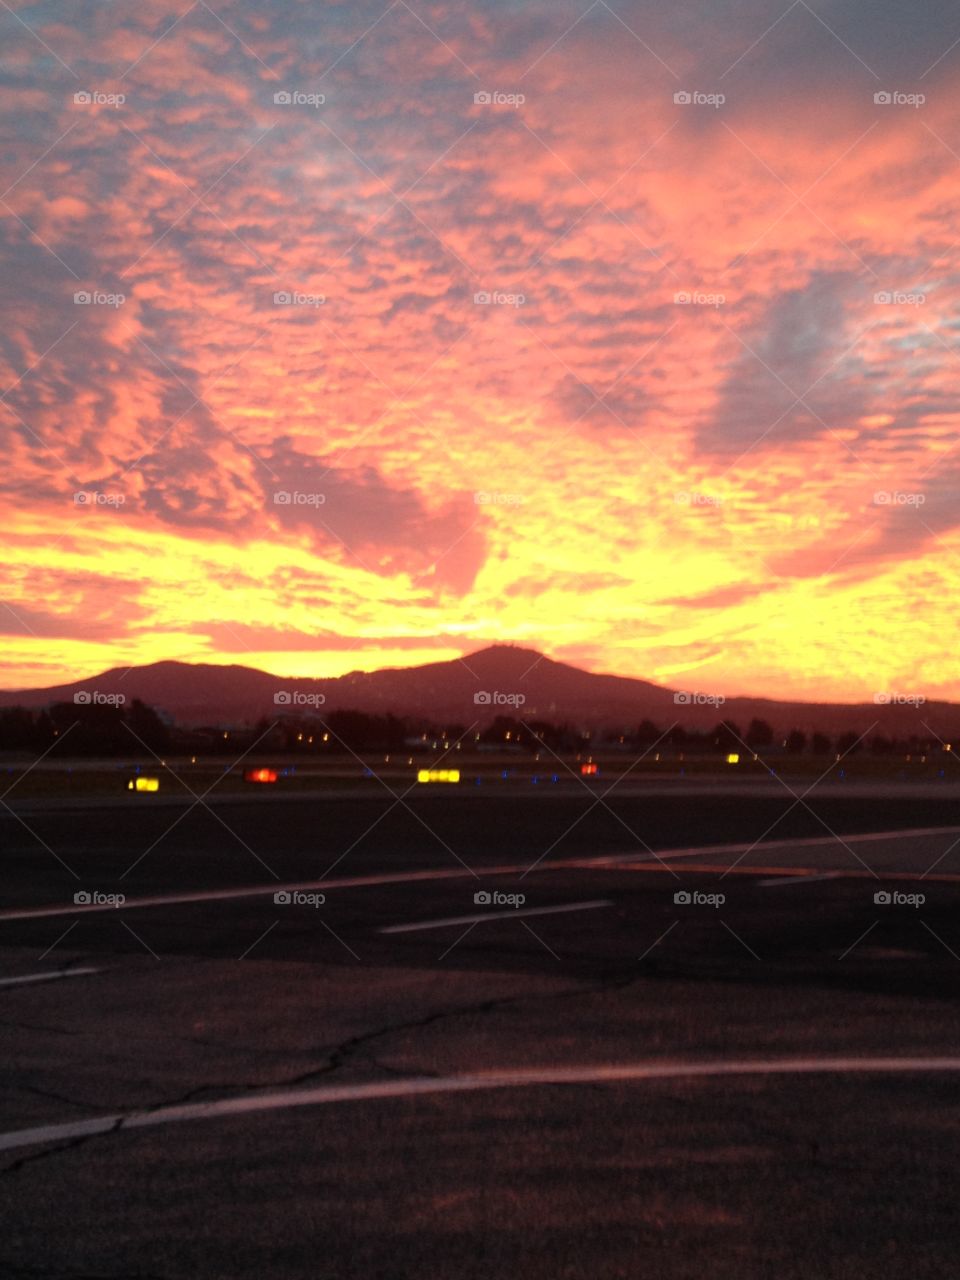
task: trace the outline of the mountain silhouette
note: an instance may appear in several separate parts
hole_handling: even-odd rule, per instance
[[[851,731],[893,735],[926,734],[925,725],[943,738],[960,737],[960,707],[946,702],[928,702],[921,706],[790,702],[748,697],[728,698],[720,704],[636,678],[592,673],[520,646],[498,644],[457,659],[407,668],[389,668],[322,679],[283,677],[241,665],[196,664],[170,661],[110,670],[88,678],[49,688],[0,692],[0,705],[36,707],[75,700],[75,694],[122,694],[129,701],[139,699],[186,725],[251,723],[265,716],[346,709],[426,718],[437,723],[486,724],[497,714],[568,723],[581,728],[616,727],[633,728],[645,718],[664,729],[673,724],[704,730],[727,718],[745,730],[753,717],[767,720],[777,732],[820,730],[833,733]]]

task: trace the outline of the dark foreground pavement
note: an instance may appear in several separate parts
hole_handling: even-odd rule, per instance
[[[746,808],[705,845],[744,840],[738,847],[653,859],[644,843],[580,828],[524,874],[555,837],[550,817],[525,811],[511,838],[491,847],[465,822],[456,848],[438,854],[426,829],[373,833],[328,876],[323,903],[273,902],[275,880],[235,843],[238,835],[289,880],[318,878],[316,851],[339,858],[347,831],[273,808],[272,830],[224,809],[233,832],[180,831],[183,843],[157,847],[123,883],[128,902],[100,912],[73,905],[71,878],[12,818],[3,825],[10,889],[0,921],[3,978],[75,974],[0,986],[6,1065],[0,1103],[0,1275],[15,1277],[391,1277],[785,1277],[789,1278],[955,1277],[960,1061],[957,979],[960,962],[958,831],[861,840],[816,829],[817,841],[750,844],[762,816]],[[118,891],[121,855],[132,862],[156,836],[83,818],[55,830],[36,833],[81,874],[84,891]],[[148,1126],[77,1135],[75,1122],[156,1112]],[[240,884],[261,886],[253,895],[136,905],[147,893],[230,892]],[[611,1067],[665,1070],[663,1078],[611,1079]],[[697,832],[675,804],[673,849]],[[474,902],[480,892],[525,895],[520,905]],[[186,1119],[163,1108],[212,1104]],[[905,810],[901,826],[938,826]],[[877,1059],[916,1060],[898,1072]],[[235,1100],[236,1115],[211,1105]]]

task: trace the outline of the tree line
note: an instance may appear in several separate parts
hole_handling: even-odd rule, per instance
[[[676,725],[666,729],[644,719],[637,727],[589,733],[573,725],[501,715],[479,730],[464,723],[438,723],[425,719],[347,710],[261,719],[255,726],[189,728],[171,723],[141,700],[118,705],[60,703],[40,710],[21,707],[0,708],[0,752],[54,753],[60,756],[130,757],[152,752],[158,755],[236,756],[253,746],[259,754],[274,752],[285,755],[332,756],[354,752],[428,752],[461,742],[461,750],[481,749],[534,753],[545,750],[561,754],[619,749],[672,756],[743,753],[745,749],[761,755],[845,755],[864,750],[878,756],[924,754],[938,750],[942,744],[931,735],[894,738],[876,734],[865,740],[853,730],[838,734],[796,729],[778,734],[768,722],[755,718],[744,728],[726,719],[707,731],[695,731]]]

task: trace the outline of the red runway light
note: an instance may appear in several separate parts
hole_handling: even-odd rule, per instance
[[[597,775],[599,771],[599,767],[596,763],[590,762],[581,765],[581,776],[590,776]]]
[[[257,783],[276,783],[278,776],[277,771],[267,768],[260,768],[246,771],[244,775],[244,780],[248,782]]]

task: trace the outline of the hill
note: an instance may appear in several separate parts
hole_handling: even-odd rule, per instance
[[[392,668],[320,679],[278,677],[254,668],[168,661],[132,668],[115,668],[94,677],[51,688],[0,692],[0,706],[20,705],[34,707],[75,700],[75,695],[136,697],[186,725],[247,723],[286,712],[342,709],[425,717],[437,723],[486,724],[498,713],[571,724],[585,728],[615,726],[634,727],[645,718],[664,728],[675,723],[691,729],[705,729],[730,718],[745,729],[752,718],[766,719],[778,732],[820,730],[830,733],[851,731],[903,736],[928,732],[925,725],[944,738],[960,737],[960,706],[932,701],[922,706],[788,702],[746,697],[731,698],[719,705],[637,678],[591,673],[519,646],[495,645],[457,659],[408,668]]]

